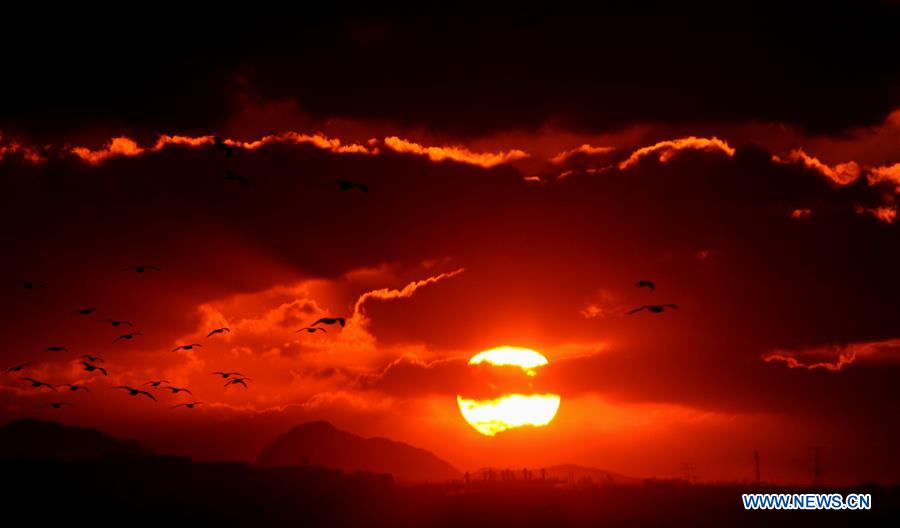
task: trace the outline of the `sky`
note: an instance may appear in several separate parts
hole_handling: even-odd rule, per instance
[[[25,7],[4,18],[0,40],[10,52],[0,88],[0,244],[2,366],[30,365],[0,378],[0,421],[36,415],[140,440],[157,451],[210,459],[252,459],[279,434],[304,421],[323,419],[358,435],[387,437],[428,449],[462,470],[578,463],[642,477],[680,477],[687,466],[698,480],[750,480],[759,449],[764,481],[809,482],[812,447],[821,447],[825,482],[900,481],[898,412],[900,363],[900,65],[894,42],[900,14],[897,4],[860,2],[810,11],[754,2],[729,12],[696,6],[645,9],[599,8],[593,11],[463,13],[447,16],[260,8],[260,13],[118,12],[109,23],[102,11],[79,7],[50,20]],[[455,397],[477,390],[468,358],[501,344],[534,348],[550,360],[531,383],[561,396],[560,412],[550,425],[484,437],[462,420]],[[154,390],[158,403],[111,388],[156,379],[191,389],[193,396]],[[31,387],[19,377],[90,386],[91,392],[59,393]],[[312,334],[295,332],[323,316],[346,318],[347,325]],[[77,361],[82,354],[102,355],[109,377],[84,371]],[[248,387],[225,387],[216,370],[238,371],[249,377]],[[678,310],[628,315],[638,305],[676,303]],[[363,183],[370,192],[340,191],[336,179]],[[38,410],[35,406],[61,398],[78,407]],[[641,278],[655,281],[655,292],[633,287]],[[100,323],[105,318],[128,320],[133,328]],[[191,400],[205,403],[194,409],[168,407]],[[123,270],[138,264],[159,267],[142,273]],[[227,171],[247,179],[247,186],[224,178]],[[144,335],[112,342],[132,330]],[[213,145],[220,136],[232,153]]]

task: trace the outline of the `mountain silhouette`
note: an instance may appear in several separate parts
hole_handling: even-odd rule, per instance
[[[0,428],[0,459],[30,459],[72,461],[84,461],[97,460],[109,457],[146,457],[154,454],[136,441],[115,439],[96,429],[64,425],[56,422],[28,418],[11,421]]]
[[[257,465],[264,467],[277,467],[313,464],[333,468],[338,468],[346,472],[363,471],[378,473],[390,473],[397,481],[446,481],[460,478],[462,473],[432,453],[403,443],[383,438],[365,438],[337,429],[328,422],[317,421],[302,424],[281,435],[258,456]]]

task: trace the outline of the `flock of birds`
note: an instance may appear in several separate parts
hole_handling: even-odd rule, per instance
[[[116,385],[110,388],[123,391],[129,396],[144,397],[156,402],[157,398],[149,389],[169,392],[174,395],[182,393],[193,396],[193,392],[189,388],[175,386],[166,379],[148,381],[137,387],[130,385]],[[28,376],[19,376],[20,380],[28,384],[29,388],[57,392],[92,392],[86,384],[68,383],[54,384]],[[88,354],[77,357],[76,363],[86,372],[109,377],[109,372],[102,357]],[[213,371],[208,375],[217,376],[225,380],[224,387],[240,386],[247,390],[250,378],[238,371]],[[311,333],[320,332],[327,333],[324,325],[338,325],[343,328],[346,324],[345,317],[322,317],[311,324],[296,331]],[[37,409],[59,409],[77,406],[71,401],[53,401],[36,405]],[[126,327],[130,329],[134,326],[129,320],[106,318],[97,321],[115,328]],[[14,375],[22,372],[32,366],[31,362],[24,362],[6,368],[6,375]],[[123,269],[140,274],[149,271],[160,272],[159,266],[138,265]],[[100,311],[95,305],[74,310],[74,315],[78,317],[89,316]],[[131,340],[144,334],[137,331],[129,331],[114,338],[111,343],[117,343],[123,340]],[[18,283],[24,290],[46,289],[47,284],[27,281]],[[203,347],[203,343],[186,343],[173,348],[172,352],[192,350]],[[174,404],[170,409],[184,408],[193,409],[204,404],[201,400]],[[231,333],[231,328],[221,327],[210,330],[206,336],[207,340],[219,335]],[[46,353],[69,353],[68,347],[55,345],[42,349]]]
[[[627,312],[627,315],[632,315],[645,310],[651,313],[661,313],[668,309],[678,309],[677,305],[669,303],[664,304],[650,304],[637,307]],[[647,280],[639,280],[633,285],[637,288],[645,288],[654,293],[657,285],[653,281]]]
[[[155,395],[144,387],[159,391],[167,390],[172,394],[194,394],[187,388],[174,386],[167,380],[151,380],[137,387],[129,385],[118,385],[111,388],[126,392],[128,396],[145,397],[154,401],[158,401]],[[56,385],[29,376],[20,376],[21,380],[29,384],[31,388],[58,392],[64,387],[70,392],[84,391],[90,393],[90,388],[86,385],[67,383]],[[131,321],[118,319],[106,318],[98,321],[114,328],[127,328],[128,331],[115,337],[112,342],[130,341],[143,336],[142,332],[132,330],[134,326]],[[105,361],[99,356],[83,355],[75,362],[86,372],[107,377],[109,373],[106,367],[99,365]],[[343,328],[347,322],[344,317],[323,317],[308,326],[296,331],[309,333],[328,332],[322,325],[331,325],[338,324]],[[252,380],[239,372],[229,371],[216,371],[209,374],[219,376],[225,380],[224,387],[241,386],[248,390],[247,382]],[[368,194],[370,188],[362,183],[346,180],[335,180],[333,183],[340,192],[355,191]],[[238,150],[237,146],[216,136],[213,140],[212,148],[222,152],[229,159]],[[230,170],[224,170],[224,180],[245,187],[250,186],[250,179]],[[140,274],[162,271],[155,265],[138,264],[121,270]],[[74,403],[67,401],[56,401],[38,405],[37,409],[75,407]],[[23,281],[18,284],[25,290],[47,289],[47,285],[41,282]],[[28,362],[15,365],[6,369],[7,375],[14,375],[24,371],[32,365]],[[88,306],[74,310],[76,316],[89,316],[98,312],[99,308],[95,306]],[[187,343],[175,347],[172,351],[189,351],[204,346],[199,343]],[[205,337],[209,338],[231,332],[231,328],[223,327],[211,330]],[[183,407],[192,409],[203,404],[200,400],[173,405],[172,409]],[[69,352],[66,346],[51,346],[45,348],[43,352]]]

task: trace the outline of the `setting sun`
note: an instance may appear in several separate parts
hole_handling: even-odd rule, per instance
[[[548,425],[557,413],[560,403],[560,396],[556,394],[534,394],[504,393],[502,387],[498,387],[499,396],[491,399],[472,399],[457,394],[457,400],[461,413],[467,422],[481,434],[492,436],[509,429],[527,426],[539,427]],[[493,366],[518,366],[526,376],[532,377],[536,376],[538,368],[548,364],[548,360],[541,354],[531,349],[503,346],[478,353],[469,360],[469,365],[489,364]]]

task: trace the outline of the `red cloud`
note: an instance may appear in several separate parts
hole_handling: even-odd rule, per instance
[[[386,147],[397,152],[425,156],[436,162],[448,160],[475,165],[487,168],[517,160],[528,158],[528,153],[517,149],[513,149],[506,151],[478,153],[461,146],[425,146],[393,136],[384,138],[384,143]]]
[[[708,138],[691,136],[683,138],[662,141],[655,144],[637,149],[626,159],[617,165],[621,171],[636,165],[643,158],[655,155],[660,162],[667,162],[679,152],[685,150],[698,150],[710,152],[721,152],[730,157],[734,155],[735,151],[728,143],[716,137]]]

